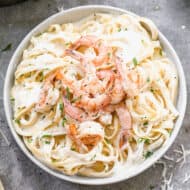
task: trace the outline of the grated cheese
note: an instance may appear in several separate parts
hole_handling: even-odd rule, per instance
[[[185,174],[185,180],[184,178],[183,183],[187,183],[190,179],[190,174],[185,173],[187,174]]]
[[[174,161],[174,158],[170,157],[166,155],[164,156],[163,157],[163,158],[170,161]]]
[[[64,11],[64,5],[62,4],[58,5],[57,4],[57,8],[58,12],[60,12]]]
[[[180,168],[183,167],[186,161],[187,156],[190,155],[190,150],[185,150],[184,146],[181,144],[180,146],[181,150],[174,150],[174,152],[178,153],[182,156],[180,157],[176,160],[176,164],[177,163],[181,162],[180,167]]]
[[[10,143],[8,140],[8,139],[2,131],[1,129],[0,132],[0,133],[3,138],[9,147]]]

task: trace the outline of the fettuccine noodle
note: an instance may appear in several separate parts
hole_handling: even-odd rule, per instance
[[[96,13],[75,23],[57,24],[51,25],[48,30],[32,38],[28,47],[23,53],[22,59],[15,72],[15,81],[12,90],[12,97],[14,112],[14,126],[18,134],[23,137],[24,142],[33,155],[50,167],[68,175],[75,174],[96,177],[104,177],[112,175],[116,171],[117,165],[130,164],[140,164],[166,143],[174,126],[174,122],[178,115],[175,105],[177,95],[178,77],[175,66],[167,57],[158,40],[158,30],[150,20],[140,17],[125,14],[119,15]]]

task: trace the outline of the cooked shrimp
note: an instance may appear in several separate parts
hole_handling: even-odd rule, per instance
[[[119,136],[119,146],[121,147],[127,142],[127,138],[129,134],[129,130],[130,130],[132,125],[132,121],[131,116],[126,106],[126,105],[121,104],[123,105],[117,107],[116,110],[116,112],[118,116],[121,128],[120,131],[118,138]]]
[[[65,113],[71,117],[72,118],[79,121],[83,121],[85,119],[84,116],[85,116],[83,111],[80,109],[76,107],[72,106],[72,104],[64,97],[63,96],[64,109]]]
[[[81,63],[81,67],[85,72],[86,73],[91,74],[91,75],[95,74],[96,70],[95,68],[87,58],[82,54],[81,53],[71,49],[66,49],[63,54],[63,56],[67,56],[67,55],[72,57],[77,60]]]
[[[71,118],[81,122],[84,121],[97,119],[95,118],[99,117],[99,114],[97,112],[93,112],[87,113],[82,109],[79,108],[74,105],[73,105],[64,97],[63,96],[64,109],[65,113],[71,117]]]
[[[130,96],[134,96],[139,93],[138,92],[140,85],[140,79],[138,73],[134,70],[127,70],[127,68],[123,67],[122,60],[118,57],[116,57],[115,60],[116,67],[119,74],[122,79],[123,88],[128,95]]]
[[[80,123],[78,127],[77,128],[75,124],[71,124],[69,127],[69,131],[68,133],[70,137],[78,147],[79,151],[80,149],[80,148],[85,146],[88,149],[86,150],[90,150],[94,148],[104,137],[104,130],[102,126],[98,123],[93,121],[85,121],[81,123]]]
[[[98,110],[102,108],[110,103],[111,99],[108,93],[109,92],[108,87],[109,89],[109,81],[112,80],[111,78],[102,80],[102,81],[100,80],[96,77],[89,76],[89,77],[84,79],[82,82],[81,89],[78,91],[74,93],[78,94],[76,95],[81,97],[80,101],[78,101],[76,105],[82,108],[84,108],[88,111],[94,111]]]
[[[98,66],[99,65],[103,64],[103,63],[108,61],[109,58],[108,53],[110,52],[110,48],[107,46],[106,46],[104,41],[99,39],[95,36],[92,36],[88,35],[86,36],[82,36],[81,38],[71,45],[71,49],[77,50],[78,49],[83,46],[87,47],[91,47],[94,48],[95,52],[96,52],[96,56],[93,60],[94,65]]]
[[[49,77],[46,78],[44,83],[42,87],[42,92],[41,90],[39,102],[36,106],[36,110],[40,112],[43,111],[47,111],[54,105],[55,105],[59,97],[59,89],[58,91],[55,87],[54,89],[53,83],[56,82],[53,80],[61,80],[62,76],[62,75],[59,70],[56,70],[53,74],[51,73]]]
[[[101,80],[104,85],[105,86],[106,90],[110,89],[113,85],[115,79],[114,72],[111,70],[102,70],[100,71],[99,71],[96,73],[98,78]]]
[[[110,99],[109,95],[105,94],[97,94],[93,97],[90,97],[90,95],[83,95],[81,99],[77,105],[78,106],[82,108],[85,108],[86,110],[92,112],[90,111],[95,111],[100,109],[104,107],[109,104],[111,99]]]
[[[117,104],[123,100],[125,96],[125,92],[124,91],[121,83],[122,83],[119,77],[117,77],[114,82],[114,84],[113,88],[110,93],[111,100],[111,104]]]
[[[82,64],[86,73],[85,77],[81,80],[80,87],[76,86],[77,87],[72,88],[74,92],[73,92],[77,97],[81,97],[80,102],[79,100],[75,105],[81,108],[86,108],[87,111],[95,111],[109,104],[111,99],[107,92],[108,92],[108,87],[113,81],[113,73],[110,71],[98,72],[96,76],[96,70],[94,66],[89,62],[87,60],[84,56],[77,52],[73,50],[67,50],[66,52],[65,50],[65,55],[69,55],[78,60],[81,61]]]

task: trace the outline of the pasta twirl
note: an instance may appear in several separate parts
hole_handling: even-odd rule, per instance
[[[98,177],[104,177],[112,175],[115,171],[118,165],[127,164],[141,163],[158,149],[166,143],[174,126],[174,122],[178,115],[175,105],[177,95],[178,77],[175,66],[167,57],[162,48],[158,39],[158,31],[152,21],[137,16],[96,13],[75,23],[58,24],[52,25],[43,33],[32,38],[28,47],[23,53],[23,57],[15,72],[15,81],[11,92],[14,103],[14,126],[18,134],[22,136],[25,144],[34,156],[52,168],[69,175],[75,174]]]

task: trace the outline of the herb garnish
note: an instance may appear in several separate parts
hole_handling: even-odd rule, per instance
[[[15,122],[18,124],[20,124],[20,119],[15,119]]]
[[[30,138],[26,140],[28,141],[26,142],[31,143],[32,141],[32,139]]]
[[[53,136],[49,134],[48,134],[46,134],[41,137],[43,138],[49,138]]]
[[[1,52],[2,52],[6,51],[11,50],[12,46],[12,44],[10,42],[6,47],[1,50]]]
[[[76,150],[73,146],[71,149],[72,151],[76,151]]]
[[[62,112],[64,107],[63,103],[60,103],[59,106],[60,111]]]
[[[153,155],[153,152],[151,151],[147,151],[144,155],[145,159],[146,159]]]
[[[148,121],[146,121],[142,124],[145,126],[148,125]]]
[[[146,144],[150,144],[150,139],[146,138],[139,138],[138,140],[139,144],[140,142],[144,142]]]
[[[149,82],[150,82],[150,78],[148,77],[146,81]]]
[[[16,98],[11,97],[10,99],[11,103],[14,103],[15,99]]]
[[[71,99],[71,95],[70,91],[68,87],[66,87],[66,97],[69,101]]]
[[[44,76],[43,72],[40,72],[39,75],[40,79],[39,77],[40,81],[41,82],[42,82],[44,78]]]
[[[137,66],[138,64],[138,62],[136,58],[134,57],[132,61],[133,61],[134,66]]]
[[[110,141],[107,139],[105,139],[106,143],[110,144]]]
[[[67,46],[71,44],[71,43],[72,42],[68,42],[64,44]]]
[[[65,117],[62,119],[62,126],[64,127],[67,120]]]
[[[118,32],[122,31],[121,30],[121,28],[118,28]]]
[[[159,52],[160,56],[164,55],[163,54],[162,50],[161,48]]]
[[[89,160],[91,161],[95,159],[96,155],[96,154]]]
[[[80,96],[72,99],[71,102],[71,103],[75,103],[75,102],[80,100],[82,97],[82,95],[80,95]]]
[[[155,90],[151,87],[150,90],[153,94]]]

